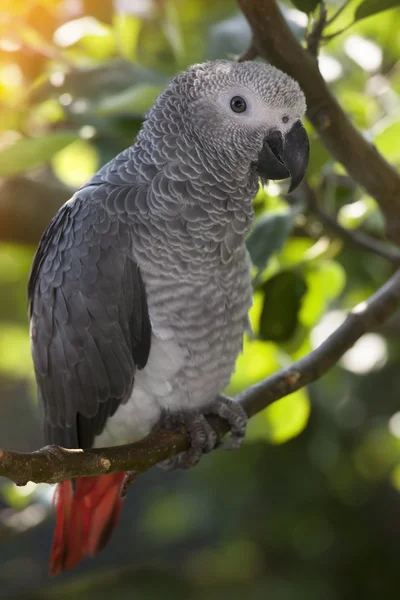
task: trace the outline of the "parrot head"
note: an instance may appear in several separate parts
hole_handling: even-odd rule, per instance
[[[307,168],[309,157],[309,143],[306,131],[302,123],[306,108],[304,95],[296,81],[274,67],[260,62],[239,62],[220,60],[192,66],[172,81],[172,89],[186,98],[183,114],[185,125],[191,136],[228,170],[240,173],[250,173],[264,180],[274,180],[291,179],[289,193],[300,184]]]

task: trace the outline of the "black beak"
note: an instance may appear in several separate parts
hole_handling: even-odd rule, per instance
[[[305,129],[301,122],[297,121],[290,130],[283,136],[281,132],[277,130],[272,130],[265,140],[257,162],[257,172],[262,179],[273,180],[277,180],[291,178],[291,184],[288,193],[292,192],[301,182],[305,174],[308,165],[309,157],[309,140]]]

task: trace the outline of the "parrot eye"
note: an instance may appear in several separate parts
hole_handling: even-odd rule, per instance
[[[289,117],[287,116],[283,116],[282,118],[282,122],[286,124],[287,123],[289,122]]]
[[[233,111],[237,113],[241,113],[245,111],[247,107],[246,101],[242,97],[238,96],[236,96],[232,98],[230,102],[230,106]]]

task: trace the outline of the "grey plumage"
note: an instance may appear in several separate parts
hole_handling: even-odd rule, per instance
[[[251,201],[257,192],[259,176],[269,176],[258,160],[270,132],[279,130],[285,149],[285,140],[305,111],[304,98],[296,82],[272,67],[257,63],[236,63],[221,61],[195,66],[177,76],[150,111],[135,143],[102,168],[58,213],[43,236],[32,269],[29,286],[32,350],[40,399],[45,409],[46,442],[75,447],[125,442],[146,434],[159,418],[162,410],[205,410],[229,381],[241,346],[252,296],[249,259],[243,241],[252,224],[253,212]],[[273,145],[267,147],[272,172],[285,172],[280,151]],[[247,115],[234,114],[229,105],[232,96],[246,97]]]

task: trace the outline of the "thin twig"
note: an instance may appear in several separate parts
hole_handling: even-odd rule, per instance
[[[342,239],[354,245],[378,255],[388,260],[395,266],[400,266],[400,251],[395,247],[391,247],[380,242],[362,232],[348,229],[339,224],[335,217],[330,215],[319,206],[316,194],[313,188],[305,181],[298,190],[305,198],[308,208],[321,222],[327,228],[338,235]]]
[[[0,451],[0,475],[8,478],[21,486],[29,481],[53,483],[76,477],[99,475],[114,472],[133,471],[137,474],[143,473],[156,464],[186,449],[189,443],[186,435],[164,430],[157,430],[138,442],[131,444],[109,448],[82,450],[69,450],[58,447],[48,447],[32,453],[23,453]],[[240,393],[235,400],[241,403],[249,416],[253,416],[277,400],[305,386],[318,379],[336,363],[343,355],[364,333],[381,325],[393,314],[400,304],[400,269],[369,299],[354,308],[341,326],[316,349],[306,356],[283,370]],[[227,434],[228,428],[226,422],[215,416],[209,416],[209,422],[219,435]]]
[[[252,42],[247,50],[241,55],[237,58],[237,62],[241,62],[253,60],[257,58],[258,54],[257,50],[253,42]]]
[[[326,7],[324,2],[322,1],[319,6],[319,17],[315,22],[310,33],[307,36],[307,49],[310,55],[316,58],[318,55],[320,42],[322,38],[323,31],[326,23],[327,11]]]
[[[339,30],[331,34],[322,36],[320,41],[326,42],[330,41],[336,37],[347,31],[349,29],[354,25],[356,21],[352,21],[351,23]]]
[[[345,1],[337,11],[333,14],[331,18],[326,21],[325,26],[328,26],[332,24],[340,15],[343,11],[349,4],[351,0],[345,0]]]

